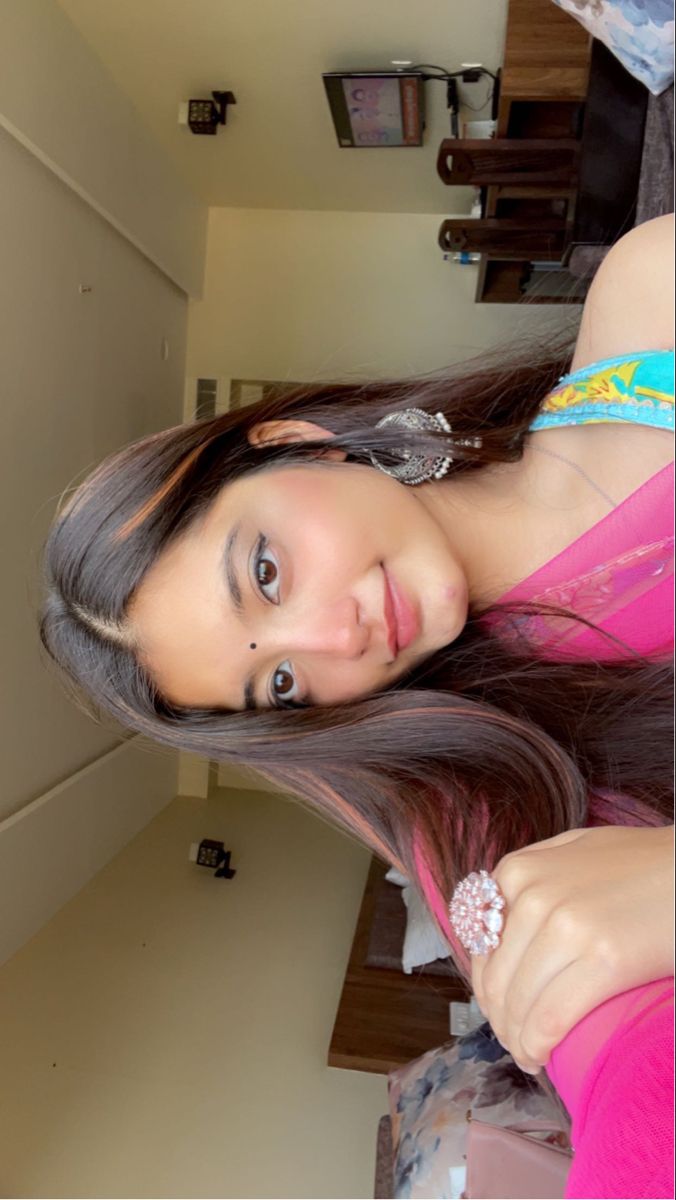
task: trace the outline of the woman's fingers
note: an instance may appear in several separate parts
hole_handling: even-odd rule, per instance
[[[512,982],[517,974],[521,974],[521,964],[531,942],[537,932],[537,924],[530,920],[518,902],[506,908],[506,918],[499,946],[487,955],[472,956],[472,984],[479,1006],[487,1017],[497,1037],[502,1041],[502,1035],[506,1035],[506,1008]],[[531,995],[528,1007],[534,998]]]
[[[496,1037],[525,1069],[534,1070],[541,1064],[523,1052],[521,1037],[524,1019],[551,978],[568,965],[569,958],[562,957],[563,946],[551,939],[549,930],[543,938],[543,927],[547,914],[543,910],[543,895],[534,890],[525,890],[509,908],[500,946],[488,955],[472,957],[472,980],[477,1002],[489,1021]]]
[[[604,827],[570,832],[505,856],[492,872],[505,898],[505,923],[499,947],[490,954],[472,958],[472,979],[477,1000],[497,1036],[519,1064],[530,1070],[547,1062],[552,1050],[584,1016],[611,997],[646,981],[673,973],[673,919],[670,898],[673,887],[673,829]]]
[[[544,1019],[544,1014],[536,1006],[555,980],[574,963],[580,960],[583,940],[579,935],[577,918],[574,910],[561,907],[548,912],[542,922],[534,905],[532,919],[538,926],[521,956],[517,969],[513,973],[503,995],[503,1010],[501,1016],[505,1037],[510,1050],[520,1062],[545,1065],[548,1056],[543,1058],[541,1049],[535,1057],[532,1052],[534,1044],[549,1051],[555,1042],[549,1044],[543,1030],[535,1031],[536,1041],[532,1041],[528,1034],[529,1014],[534,1012]],[[558,1025],[565,1023],[574,998],[569,998],[557,1015]],[[602,973],[598,962],[595,967],[597,980]],[[572,1019],[565,1032],[572,1026]]]
[[[612,978],[606,974],[595,960],[580,958],[572,962],[553,978],[541,992],[526,1015],[516,1049],[511,1052],[518,1061],[522,1055],[525,1060],[546,1065],[552,1052],[576,1024],[590,1012],[616,993]]]

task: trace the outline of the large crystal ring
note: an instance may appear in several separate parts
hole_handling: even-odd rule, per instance
[[[462,945],[472,954],[487,954],[499,945],[501,932],[503,928],[505,900],[496,881],[484,870],[470,874],[457,885],[449,906],[450,921]]]

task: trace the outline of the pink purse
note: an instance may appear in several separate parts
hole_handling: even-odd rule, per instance
[[[527,1136],[528,1130],[521,1132],[471,1119],[469,1123],[467,1146],[467,1175],[464,1200],[561,1200],[565,1195],[566,1183],[572,1160],[572,1151]]]

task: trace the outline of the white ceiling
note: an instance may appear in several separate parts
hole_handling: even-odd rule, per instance
[[[461,61],[481,61],[493,71],[501,62],[507,0],[57,0],[59,4],[132,103],[182,177],[208,206],[398,212],[467,212],[467,190],[445,188],[435,173],[437,143],[450,132],[443,83],[427,83],[427,141],[423,148],[356,150],[338,148],[321,78],[323,70],[387,68],[394,57],[459,69]],[[238,102],[214,137],[198,137],[177,123],[180,103],[218,90],[232,90]],[[478,106],[488,93],[487,83],[460,86],[469,103]]]

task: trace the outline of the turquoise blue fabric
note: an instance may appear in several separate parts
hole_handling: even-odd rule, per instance
[[[530,425],[530,430],[604,422],[633,422],[670,431],[674,431],[674,351],[670,350],[627,354],[593,363],[561,377],[557,386],[546,398],[537,417]]]

